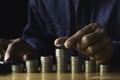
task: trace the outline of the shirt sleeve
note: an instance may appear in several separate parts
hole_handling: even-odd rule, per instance
[[[40,8],[38,11],[38,5],[42,5],[36,1],[40,1],[38,0],[29,0],[28,9],[28,22],[25,28],[24,29],[22,37],[25,41],[29,44],[41,55],[50,55],[51,53],[51,56],[54,52],[54,41],[55,37],[51,36],[48,32],[46,28],[46,25],[44,20],[44,16],[40,15],[39,10],[41,10]]]

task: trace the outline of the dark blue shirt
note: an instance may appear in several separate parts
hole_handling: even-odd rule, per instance
[[[102,27],[106,30],[112,41],[115,48],[115,55],[116,61],[120,62],[118,59],[119,59],[120,55],[119,56],[120,42],[120,0],[29,0],[28,13],[28,22],[25,28],[23,33],[23,37],[32,47],[36,49],[39,54],[42,55],[55,54],[55,50],[54,41],[56,38],[61,37],[67,36],[68,37],[72,35],[77,31],[84,27],[86,25],[96,22]],[[75,53],[73,54],[79,53],[76,51],[71,49],[70,52]]]

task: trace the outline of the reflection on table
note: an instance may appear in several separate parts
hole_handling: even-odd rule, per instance
[[[74,73],[76,74],[68,73],[11,73],[7,75],[0,75],[0,80],[120,80],[120,75],[119,77],[120,73],[120,72],[115,72],[113,73]]]

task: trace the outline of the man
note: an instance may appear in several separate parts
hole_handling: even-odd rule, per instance
[[[28,22],[24,30],[23,35],[22,37],[14,40],[11,40],[5,44],[9,46],[7,48],[5,45],[1,47],[1,54],[3,54],[4,56],[3,49],[3,47],[7,50],[5,50],[5,54],[4,61],[5,60],[17,60],[15,59],[26,60],[30,55],[32,59],[33,58],[38,58],[37,54],[38,56],[44,55],[54,55],[55,53],[55,48],[54,43],[56,46],[60,43],[64,43],[65,47],[70,49],[69,50],[69,54],[73,55],[76,54],[88,56],[90,59],[96,61],[97,64],[106,64],[119,65],[120,63],[119,59],[120,55],[119,53],[120,45],[120,0],[29,0],[28,13]],[[4,40],[0,42],[4,43]]]

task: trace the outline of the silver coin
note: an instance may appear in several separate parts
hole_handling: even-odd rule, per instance
[[[77,56],[71,56],[71,72],[73,73],[77,73],[82,72],[82,64],[79,57]]]
[[[87,73],[91,73],[96,72],[96,63],[94,61],[86,60],[85,63],[85,72]]]
[[[38,72],[38,60],[28,60],[30,61],[26,61],[26,69],[28,73],[31,73]]]
[[[53,71],[53,69],[52,71],[53,67],[52,58],[54,57],[50,56],[41,56],[41,60],[40,58],[41,64],[41,72],[44,73],[49,73]]]
[[[10,66],[12,67],[12,72],[14,72],[19,73],[24,72],[24,68],[23,64],[18,64]]]
[[[105,73],[110,71],[109,65],[100,65],[100,73]]]

